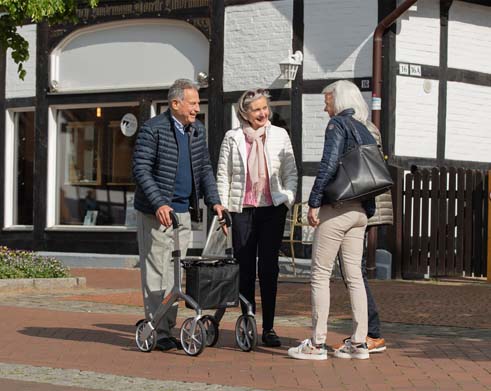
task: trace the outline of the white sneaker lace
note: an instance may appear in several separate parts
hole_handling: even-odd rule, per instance
[[[305,339],[305,340],[301,342],[301,344],[297,347],[298,351],[303,351],[304,347],[310,346],[311,348],[312,344],[310,339]]]

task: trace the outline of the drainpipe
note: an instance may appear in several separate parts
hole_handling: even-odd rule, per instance
[[[405,0],[380,22],[374,31],[373,42],[373,68],[372,83],[373,87],[372,92],[372,121],[379,130],[381,123],[380,117],[381,113],[382,83],[383,83],[382,74],[382,48],[383,34],[401,15],[417,2],[417,0]],[[376,273],[376,266],[375,253],[377,245],[377,228],[374,226],[368,230],[367,257],[367,272],[369,278],[374,278]]]

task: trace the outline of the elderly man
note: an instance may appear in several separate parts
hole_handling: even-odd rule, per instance
[[[133,156],[133,175],[136,182],[135,207],[137,211],[138,238],[142,285],[146,319],[151,319],[162,301],[163,297],[173,288],[174,276],[171,253],[174,247],[172,229],[162,229],[172,225],[169,211],[175,211],[181,224],[179,231],[180,244],[182,254],[186,254],[191,232],[191,221],[190,212],[198,214],[198,199],[203,193],[206,205],[213,207],[219,218],[222,218],[222,210],[206,144],[206,132],[203,124],[195,118],[200,111],[198,86],[188,79],[177,79],[169,89],[168,98],[169,109],[164,113],[149,120],[140,128],[136,141]],[[157,328],[158,341],[156,346],[163,351],[178,347],[178,342],[170,334],[176,322],[177,303],[166,314]]]

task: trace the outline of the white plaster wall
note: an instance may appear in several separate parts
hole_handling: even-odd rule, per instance
[[[302,123],[303,133],[302,137],[303,141],[302,146],[302,153],[303,161],[310,162],[320,161],[322,154],[324,142],[325,130],[330,117],[324,110],[324,94],[304,94],[302,100],[302,108],[303,118]]]
[[[224,55],[224,72],[223,79],[224,91],[244,90],[258,86],[265,88],[285,88],[288,82],[278,79],[280,72],[279,63],[287,58],[289,51],[292,47],[292,22],[293,0],[284,0],[271,2],[260,2],[247,5],[230,6],[225,8]]]
[[[420,0],[416,3],[416,7],[412,7],[401,16],[397,23],[396,48],[396,61],[438,66],[439,62],[440,22],[440,2],[433,0]]]
[[[303,112],[302,123],[303,132],[302,157],[304,162],[320,162],[323,150],[326,126],[329,120],[329,116],[324,110],[324,94],[304,94],[302,101],[302,114]],[[363,92],[362,94],[370,109],[371,96],[371,92]],[[370,113],[369,118],[372,117]]]
[[[431,91],[427,94],[423,89],[424,79],[398,76],[396,81],[397,95],[396,99],[395,150],[395,155],[431,158],[436,158],[437,142],[438,114],[438,81],[432,80],[426,81],[431,84]]]
[[[448,82],[447,89],[447,109],[445,155],[445,159],[485,162],[491,162],[491,110],[489,110],[489,103],[491,100],[491,87],[479,86],[456,82]]]
[[[315,177],[311,176],[303,176],[302,179],[302,201],[308,201],[315,179]]]
[[[137,19],[129,21],[106,23],[78,30],[61,43],[52,53],[50,79],[56,81],[57,91],[81,91],[126,89],[146,87],[150,88],[170,86],[176,78],[196,79],[199,72],[208,72],[209,42],[203,34],[187,23],[180,21],[157,19]]]
[[[465,3],[461,1],[454,1],[449,12],[449,31],[448,54],[448,66],[451,68],[456,68],[487,73],[491,73],[491,7],[474,4]]]
[[[7,51],[6,74],[6,98],[33,97],[36,95],[36,32],[37,28],[35,24],[31,24],[18,28],[19,33],[29,42],[29,60],[23,64],[27,72],[26,76],[24,80],[20,80],[17,72],[18,66],[12,59],[10,50]]]
[[[378,4],[377,0],[305,0],[304,13],[305,28],[304,33],[304,79],[343,78],[364,77],[372,74],[372,35],[377,24]]]

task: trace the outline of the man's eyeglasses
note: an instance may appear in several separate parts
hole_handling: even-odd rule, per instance
[[[246,97],[248,98],[252,98],[258,95],[267,96],[269,96],[269,90],[260,88],[255,90],[250,90],[246,93]]]

